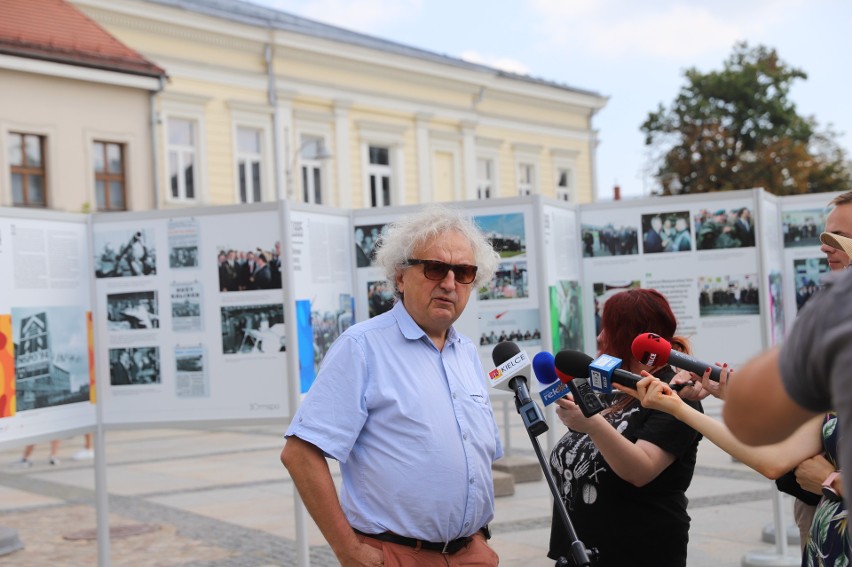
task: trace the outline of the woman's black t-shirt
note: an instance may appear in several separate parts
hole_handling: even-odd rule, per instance
[[[597,548],[600,557],[594,565],[601,567],[678,567],[686,565],[689,519],[685,492],[692,480],[700,434],[668,414],[642,407],[639,401],[632,398],[624,404],[624,394],[619,394],[604,416],[624,437],[634,443],[640,439],[654,444],[675,457],[675,461],[644,487],[635,487],[613,473],[587,434],[568,431],[557,444],[550,456],[551,471],[577,536],[587,549]],[[548,556],[553,559],[571,556],[571,542],[555,507]],[[654,374],[668,383],[674,375],[672,367],[665,367]],[[701,402],[685,402],[702,412]]]

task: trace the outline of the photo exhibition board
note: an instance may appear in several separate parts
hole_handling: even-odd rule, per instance
[[[699,359],[740,365],[767,346],[763,334],[760,293],[766,289],[762,282],[761,265],[755,227],[763,221],[757,217],[759,190],[744,191],[614,202],[583,206],[580,210],[580,233],[583,261],[583,312],[590,315],[584,322],[586,352],[595,353],[601,314],[609,297],[623,290],[638,287],[657,289],[666,296],[679,322],[677,333],[691,339],[694,352]]]
[[[281,254],[281,217],[276,203],[125,215],[95,215],[93,225],[93,279],[95,283],[95,331],[99,339],[96,351],[105,425],[275,419],[288,416],[285,316]]]
[[[825,231],[826,219],[830,209],[829,203],[841,193],[819,193],[792,196],[781,199],[780,230],[783,247],[783,309],[785,317],[785,334],[789,331],[796,318],[798,312],[818,289],[821,279],[830,271],[826,256],[821,250],[820,234]]]
[[[91,315],[91,287],[87,215],[2,209],[0,213],[0,358],[0,446],[33,437],[40,437],[94,427],[96,423],[94,370],[92,364],[94,344]]]
[[[494,366],[491,354],[495,345],[502,340],[513,340],[531,356],[541,350],[543,319],[539,294],[537,251],[535,245],[534,208],[532,199],[519,198],[490,201],[456,203],[480,228],[498,251],[500,258],[495,275],[476,290],[472,290],[467,307],[455,324],[456,328],[478,345],[481,362],[486,372]],[[421,210],[420,206],[353,211],[352,216],[356,273],[355,310],[356,320],[362,321],[388,310],[393,306],[393,291],[382,272],[373,262],[374,244],[386,225],[403,216]]]
[[[292,261],[291,265],[296,305],[295,313],[298,338],[300,392],[305,394],[313,383],[321,361],[336,338],[355,322],[354,305],[353,272],[355,265],[352,231],[349,210],[324,210],[317,207],[301,210],[294,204],[289,214]]]

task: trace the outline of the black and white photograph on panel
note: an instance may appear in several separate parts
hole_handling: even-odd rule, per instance
[[[282,304],[257,304],[253,305],[227,306],[221,307],[222,349],[224,354],[267,354],[285,351],[285,336],[284,313]]]
[[[672,212],[645,214],[641,217],[643,240],[643,253],[647,254],[652,253],[681,252],[693,250],[692,241],[689,210],[680,212]]]
[[[617,226],[609,223],[605,225],[581,224],[581,235],[584,258],[599,257],[606,257],[638,254],[638,244],[637,227],[621,224]]]
[[[738,207],[730,209],[721,208],[715,209],[702,209],[695,215],[694,220],[697,250],[725,249],[755,247],[755,220],[751,209],[747,207]]]
[[[368,311],[369,318],[372,318],[390,310],[394,304],[394,294],[392,284],[384,279],[380,280],[372,281],[367,281]]]
[[[111,386],[147,385],[160,384],[161,380],[159,347],[147,346],[145,347],[137,347],[115,348],[109,350],[110,380]]]
[[[540,343],[541,339],[540,320],[540,313],[538,309],[510,309],[512,310],[480,311],[479,316],[480,335],[479,342],[480,346],[490,346],[505,341],[512,341],[526,346],[530,346]]]
[[[176,345],[175,350],[175,374],[176,398],[198,398],[210,396],[210,386],[206,366],[205,350],[203,345],[185,346]]]
[[[94,268],[96,278],[130,277],[156,275],[157,271],[156,260],[156,250],[153,230],[139,229],[96,231],[93,236],[94,250]]]
[[[354,227],[354,240],[356,263],[356,267],[360,268],[371,266],[375,260],[376,246],[381,236],[386,229],[386,224],[369,224],[367,225],[359,225]]]
[[[160,322],[157,290],[109,294],[107,296],[107,329],[111,331],[132,330],[142,329],[151,330],[159,328]]]
[[[821,246],[819,236],[825,230],[826,214],[826,209],[810,209],[786,211],[782,213],[782,226],[784,248],[814,246]]]
[[[172,269],[195,268],[199,267],[199,241],[200,233],[198,220],[191,218],[183,218],[181,219],[170,219],[168,225],[169,267]]]
[[[526,238],[524,216],[522,212],[506,214],[473,216],[473,220],[502,258],[509,258],[526,254]]]
[[[759,285],[756,274],[737,274],[739,275],[703,276],[698,278],[699,294],[699,313],[700,317],[711,316],[721,316],[754,315],[759,314]]]
[[[89,401],[89,351],[87,315],[81,306],[54,306],[33,308],[11,308],[15,379],[16,412]]]
[[[606,301],[613,295],[629,289],[637,289],[641,287],[641,282],[638,280],[619,280],[615,281],[599,282],[593,283],[594,299],[594,307],[595,337],[600,334],[602,323],[601,319]]]
[[[797,312],[804,306],[813,294],[817,292],[820,287],[822,277],[830,271],[827,258],[823,257],[802,258],[793,260],[793,266],[795,282],[795,288],[796,306]]]
[[[500,261],[492,279],[479,288],[478,293],[479,300],[509,299],[529,298],[529,280],[526,260]]]
[[[172,330],[178,332],[203,331],[202,310],[202,285],[199,281],[192,282],[172,282],[170,291],[171,299],[171,312]]]
[[[228,292],[273,289],[281,289],[282,285],[280,241],[276,241],[273,245],[265,247],[257,246],[250,248],[226,247],[219,247],[217,254],[217,263],[219,279],[219,291]]]

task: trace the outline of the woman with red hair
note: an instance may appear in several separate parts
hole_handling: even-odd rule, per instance
[[[643,407],[639,401],[625,394],[615,394],[605,410],[586,419],[571,398],[559,399],[556,414],[569,430],[553,449],[550,459],[551,469],[577,535],[587,549],[598,549],[597,567],[685,567],[689,525],[686,491],[692,479],[700,434],[668,414]],[[631,289],[612,296],[605,302],[598,344],[601,352],[620,358],[624,369],[637,374],[644,370],[666,382],[670,382],[677,372],[668,365],[650,367],[642,364],[631,355],[631,344],[636,336],[645,332],[656,333],[684,351],[688,351],[688,341],[676,336],[677,321],[665,297],[653,289]],[[554,559],[571,556],[571,542],[558,514],[554,514],[548,556]],[[686,401],[691,406],[702,412],[700,401]]]

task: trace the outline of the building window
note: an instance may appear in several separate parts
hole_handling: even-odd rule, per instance
[[[311,136],[302,136],[302,141],[300,146],[301,174],[303,193],[303,199],[305,203],[323,204],[323,173],[322,162],[323,156],[327,155],[323,139],[319,137]]]
[[[168,162],[171,197],[176,200],[192,200],[196,199],[197,171],[196,165],[198,157],[197,121],[181,118],[169,118],[168,123]]]
[[[125,153],[123,144],[111,142],[95,141],[93,145],[93,167],[95,178],[96,206],[98,211],[119,211],[127,209],[126,200]]]
[[[528,196],[532,194],[534,186],[535,177],[535,170],[534,165],[527,163],[520,163],[518,166],[518,194],[521,196]]]
[[[485,158],[477,158],[477,199],[489,199],[493,197],[494,176],[493,173],[493,160]]]
[[[237,162],[240,203],[253,203],[262,201],[262,186],[261,182],[262,160],[262,131],[256,128],[238,127],[237,132]]]
[[[391,182],[392,170],[390,162],[390,148],[386,147],[370,145],[369,148],[369,156],[368,175],[370,190],[370,207],[382,207],[391,205]]]
[[[31,207],[47,207],[47,187],[45,161],[45,138],[39,135],[10,132],[8,137],[9,141],[9,159],[10,167],[13,205]]]
[[[556,193],[556,197],[558,200],[569,201],[571,200],[571,170],[566,168],[557,168]]]

